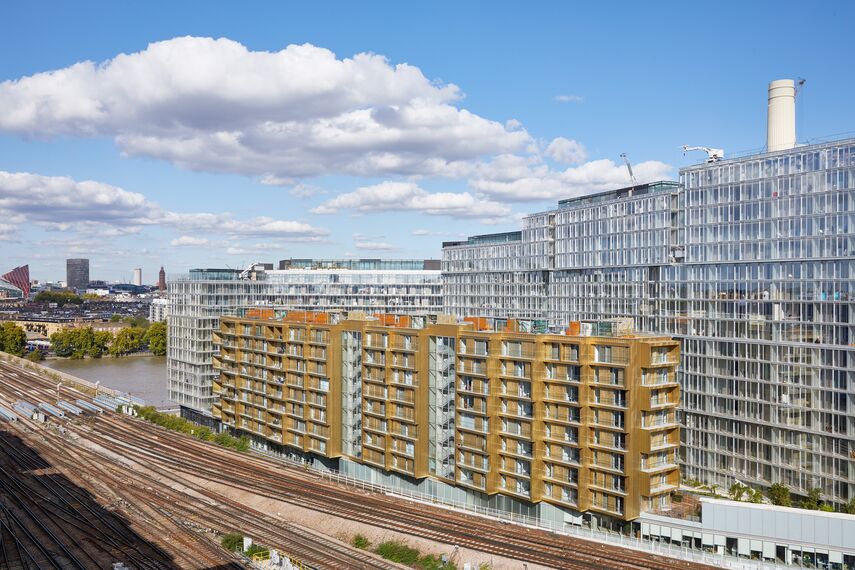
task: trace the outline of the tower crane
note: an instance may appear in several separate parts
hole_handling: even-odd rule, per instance
[[[724,150],[722,149],[699,146],[695,146],[683,145],[682,147],[684,156],[688,151],[700,150],[707,153],[708,157],[706,161],[708,163],[712,163],[717,162],[723,158],[724,158]]]
[[[634,175],[632,170],[631,165],[627,157],[626,153],[621,153],[620,156],[624,161],[630,177],[634,185],[638,184],[637,180]]]

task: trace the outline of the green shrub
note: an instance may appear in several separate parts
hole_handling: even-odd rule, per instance
[[[398,563],[410,566],[414,566],[419,561],[420,555],[419,551],[399,541],[387,541],[382,543],[376,548],[375,552],[382,557],[388,560]]]
[[[44,360],[44,356],[41,350],[36,349],[31,351],[26,355],[26,359],[32,362],[39,362]]]
[[[807,497],[801,501],[800,506],[801,508],[809,510],[819,510],[822,503],[821,499],[822,495],[822,491],[818,487],[810,490]]]
[[[371,544],[369,540],[364,536],[360,534],[356,534],[353,538],[351,542],[352,546],[359,549],[365,549],[369,548],[370,544]]]
[[[792,499],[790,489],[779,483],[775,483],[769,488],[768,493],[769,498],[773,505],[785,506],[788,507],[792,506]]]
[[[251,446],[251,440],[246,436],[236,438],[224,432],[216,435],[207,427],[197,425],[185,419],[172,415],[159,412],[152,406],[135,407],[138,416],[145,420],[170,430],[180,432],[194,437],[203,441],[212,441],[222,446],[242,452],[248,452]]]
[[[256,544],[252,544],[244,553],[246,555],[250,557],[257,555],[267,556],[269,553],[269,549],[265,547]]]
[[[441,557],[434,555],[425,555],[415,564],[416,568],[423,570],[456,570],[457,568],[455,564],[451,561],[445,562],[442,561]]]
[[[750,488],[738,482],[736,482],[731,485],[729,492],[730,498],[736,501],[742,501],[744,495]]]
[[[231,533],[223,536],[221,543],[224,549],[228,550],[233,552],[242,551],[243,543],[243,538],[241,534],[235,533]]]

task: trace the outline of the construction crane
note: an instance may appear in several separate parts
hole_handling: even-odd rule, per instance
[[[700,150],[707,153],[708,157],[706,161],[708,163],[714,163],[720,160],[724,157],[724,150],[722,149],[698,146],[683,145],[682,147],[684,156],[688,151]]]
[[[631,165],[627,157],[626,153],[621,153],[620,156],[624,161],[630,177],[632,181],[633,185],[637,185],[638,182],[634,175],[632,170]]]
[[[251,272],[255,270],[256,266],[263,264],[257,261],[258,262],[254,262],[248,266],[241,272],[240,277],[241,280],[247,279]]]

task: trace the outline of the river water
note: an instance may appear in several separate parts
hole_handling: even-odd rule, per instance
[[[144,356],[91,359],[80,360],[58,359],[47,360],[40,363],[46,366],[92,382],[99,382],[103,386],[125,392],[145,400],[147,404],[159,407],[175,405],[168,400],[166,376],[166,357]]]

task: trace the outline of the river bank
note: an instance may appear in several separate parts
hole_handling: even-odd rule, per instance
[[[98,358],[94,358],[89,356],[85,356],[81,359],[75,359],[78,360],[90,360],[97,361],[103,359],[118,359],[142,357],[154,357],[155,355],[149,351],[142,352],[137,352],[116,356],[108,354],[104,354]],[[62,361],[75,360],[68,357],[62,357],[54,355],[45,356],[42,362],[47,361],[58,360]]]

